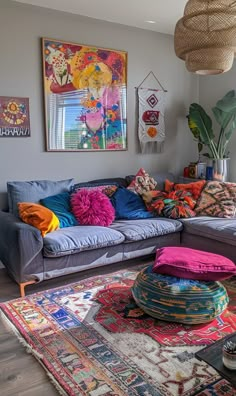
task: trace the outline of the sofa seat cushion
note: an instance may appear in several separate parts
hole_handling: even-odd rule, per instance
[[[235,246],[236,246],[236,218],[229,219],[223,218],[216,218],[204,216],[205,217],[198,217],[186,219],[181,219],[184,226],[184,232],[190,234],[202,236]]]
[[[113,223],[110,228],[118,231],[125,236],[126,241],[136,241],[143,240],[154,237],[168,234],[181,231],[182,229],[182,225],[180,221],[170,219],[158,218],[152,218],[148,219],[128,220],[118,220]]]
[[[94,226],[76,226],[61,229],[46,235],[44,239],[44,246],[43,253],[45,257],[57,257],[80,252],[81,251],[89,250],[111,246],[119,244],[123,242],[125,238],[120,232],[106,227]]]

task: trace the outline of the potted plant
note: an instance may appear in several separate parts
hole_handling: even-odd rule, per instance
[[[212,125],[212,120],[210,117],[200,105],[196,103],[192,103],[189,108],[188,123],[190,129],[194,137],[198,142],[198,149],[200,154],[205,145],[208,149],[208,153],[202,154],[210,159],[213,167],[213,179],[217,180],[226,181],[228,180],[229,155],[228,146],[230,139],[236,128],[236,90],[231,90],[220,100],[216,104],[212,109],[212,111],[216,120],[220,126],[220,130],[217,141],[215,138]]]

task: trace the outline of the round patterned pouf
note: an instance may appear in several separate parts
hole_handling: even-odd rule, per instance
[[[178,322],[188,324],[199,324],[211,321],[225,310],[229,301],[226,289],[220,282],[210,281],[201,281],[177,278],[171,276],[163,275],[152,272],[152,266],[149,266],[140,272],[137,277],[132,288],[132,294],[138,306],[146,313],[151,316],[165,321]]]

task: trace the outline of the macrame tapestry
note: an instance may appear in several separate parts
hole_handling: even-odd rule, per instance
[[[137,89],[138,97],[138,108],[139,112],[138,131],[138,135],[140,144],[141,152],[144,153],[157,153],[163,151],[163,145],[165,138],[165,131],[164,114],[166,91],[163,89],[154,89],[141,87],[141,86],[151,73],[155,79],[162,88],[163,88],[160,83],[151,71],[148,76],[142,82]]]

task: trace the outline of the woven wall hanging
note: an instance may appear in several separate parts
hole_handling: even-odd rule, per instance
[[[236,0],[189,0],[185,6],[184,15],[176,24],[175,33],[175,50],[176,54],[180,59],[185,60],[186,67],[188,71],[204,75],[218,74],[226,72],[231,69],[233,63],[236,50]]]
[[[162,86],[157,78],[152,71],[143,79],[143,80],[136,89],[137,89],[138,106],[138,135],[140,147],[142,153],[157,153],[163,151],[163,145],[165,138],[165,131],[164,114],[166,90]],[[161,87],[161,89],[149,88],[143,87],[144,82],[148,80],[150,77],[154,79],[157,84]]]

